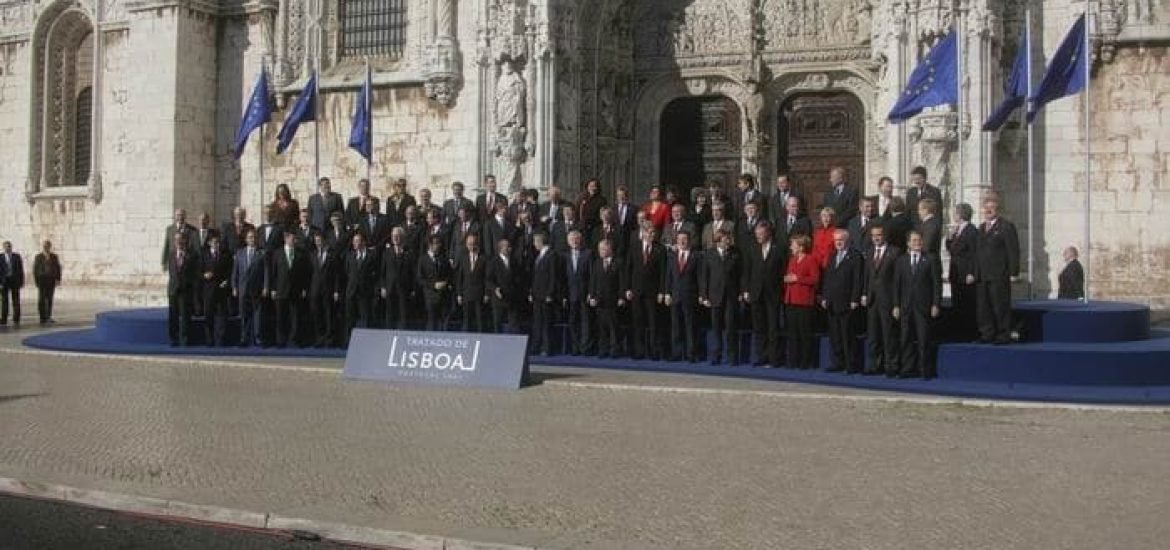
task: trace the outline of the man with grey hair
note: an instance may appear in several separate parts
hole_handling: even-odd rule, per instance
[[[1059,275],[1058,282],[1058,299],[1075,299],[1079,300],[1084,299],[1084,272],[1083,267],[1078,258],[1078,248],[1071,246],[1064,249],[1062,256],[1066,264]]]
[[[860,308],[863,283],[863,263],[861,253],[850,246],[850,233],[844,229],[836,229],[833,233],[833,253],[826,260],[827,264],[822,279],[820,304],[827,314],[829,335],[831,347],[831,365],[828,371],[835,372],[844,371],[852,374],[861,372],[861,367],[856,355],[857,344],[853,330],[855,312]]]
[[[180,208],[175,210],[173,219],[173,223],[167,226],[165,232],[161,261],[161,267],[164,272],[168,271],[173,252],[172,248],[175,241],[175,234],[182,234],[184,237],[184,241],[189,243],[192,236],[196,229],[193,226],[187,223],[187,213],[185,209]]]

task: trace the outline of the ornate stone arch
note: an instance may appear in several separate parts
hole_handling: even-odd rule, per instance
[[[729,73],[719,72],[684,76],[672,75],[662,76],[652,80],[642,87],[635,100],[634,138],[635,148],[635,170],[633,188],[636,193],[647,191],[649,185],[658,183],[661,177],[660,164],[661,137],[658,130],[664,110],[671,101],[679,98],[721,95],[732,99],[741,111],[742,135],[746,141],[749,135],[748,126],[749,113],[744,109],[752,93],[746,84]]]
[[[880,88],[875,77],[866,70],[846,67],[820,71],[805,70],[781,73],[764,86],[765,95],[768,99],[763,127],[770,143],[780,143],[780,137],[777,133],[780,110],[786,101],[799,94],[811,92],[844,92],[852,95],[860,102],[867,116],[865,138],[866,150],[864,184],[871,182],[885,165],[886,139],[884,117],[877,113]],[[771,158],[765,164],[775,170],[775,158]]]
[[[29,171],[25,194],[30,201],[42,193],[88,196],[96,200],[100,199],[96,161],[99,152],[91,149],[98,127],[94,100],[101,95],[97,88],[101,66],[98,62],[94,19],[87,6],[76,0],[61,0],[45,8],[38,17],[32,34],[32,47]]]

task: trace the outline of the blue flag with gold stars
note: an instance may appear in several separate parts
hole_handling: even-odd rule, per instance
[[[1085,46],[1086,23],[1084,13],[1076,21],[1053,55],[1045,74],[1039,86],[1035,91],[1031,99],[1032,104],[1027,119],[1030,124],[1042,108],[1048,103],[1057,99],[1079,93],[1085,88],[1088,58]]]
[[[1017,109],[1025,104],[1028,93],[1029,83],[1031,79],[1030,68],[1031,46],[1030,33],[1024,31],[1011,74],[1005,84],[1004,98],[1000,104],[985,121],[982,130],[987,131],[995,131],[1000,129]]]
[[[349,142],[349,147],[358,152],[367,162],[371,162],[372,148],[372,131],[371,94],[372,78],[369,68],[367,67],[365,82],[359,92],[353,117]]]
[[[317,73],[314,71],[295,102],[286,118],[282,127],[278,133],[277,153],[281,154],[288,148],[296,134],[301,123],[316,120],[317,83]]]
[[[248,104],[243,115],[241,122],[234,140],[233,151],[236,159],[240,159],[251,133],[270,121],[271,115],[270,98],[268,82],[266,72],[262,69]]]
[[[911,74],[907,85],[889,114],[887,119],[892,123],[900,123],[916,115],[928,107],[958,103],[958,84],[957,71],[958,55],[956,34],[953,29],[933,47]]]

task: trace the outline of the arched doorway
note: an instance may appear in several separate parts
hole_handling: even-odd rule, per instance
[[[742,130],[740,109],[732,99],[722,96],[686,97],[672,100],[663,111],[660,128],[660,171],[662,183],[669,186],[675,186],[684,192],[713,180],[722,182],[728,190],[732,189],[741,169]]]
[[[860,101],[852,94],[840,92],[797,94],[781,104],[778,120],[779,127],[777,134],[779,138],[777,165],[778,171],[792,173],[813,209],[819,207],[828,188],[828,171],[832,166],[841,165],[847,170],[847,181],[864,190],[865,164],[865,126],[864,109]]]

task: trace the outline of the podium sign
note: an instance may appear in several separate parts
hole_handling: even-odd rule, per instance
[[[528,336],[496,334],[353,329],[349,343],[343,374],[345,378],[391,382],[513,389],[519,389],[527,369],[527,354]]]

